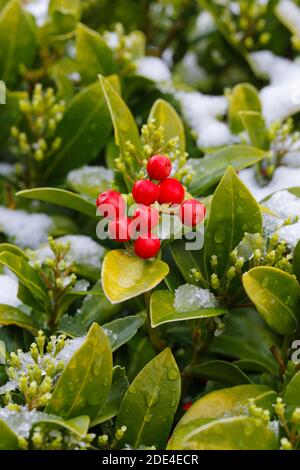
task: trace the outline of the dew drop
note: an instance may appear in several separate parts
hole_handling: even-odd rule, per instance
[[[179,375],[178,371],[174,368],[170,368],[169,370],[168,368],[168,374],[167,372],[168,378],[169,380],[173,381],[177,379]]]
[[[214,241],[219,244],[224,242],[225,238],[225,231],[223,227],[219,226],[215,229],[214,234]]]

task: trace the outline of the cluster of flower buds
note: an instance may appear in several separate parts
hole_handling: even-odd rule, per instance
[[[107,190],[99,195],[96,202],[99,214],[110,220],[108,227],[108,233],[112,239],[122,243],[134,241],[134,251],[136,255],[144,259],[152,258],[157,255],[160,250],[160,240],[158,236],[152,232],[158,224],[161,210],[161,205],[166,205],[172,209],[172,214],[178,216],[183,224],[187,226],[194,227],[204,220],[206,211],[205,206],[197,200],[193,199],[188,199],[184,201],[185,193],[184,187],[177,179],[170,177],[172,166],[170,159],[163,155],[155,155],[150,158],[147,165],[147,172],[150,179],[142,179],[135,182],[132,191],[132,197],[137,205],[132,217],[128,217],[125,213],[125,203],[120,193],[112,190]]]

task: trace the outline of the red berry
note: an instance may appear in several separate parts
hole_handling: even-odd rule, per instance
[[[151,229],[155,228],[159,221],[159,213],[154,207],[147,206],[140,204],[136,209],[130,224],[129,232],[132,239],[136,239],[140,234],[146,234],[150,233]]]
[[[164,180],[159,184],[159,192],[158,201],[160,204],[169,203],[175,204],[179,204],[183,201],[185,192],[183,187],[181,183],[177,180],[173,178],[168,178]]]
[[[204,218],[206,213],[206,209],[204,205],[200,202],[195,199],[190,199],[183,202],[180,208],[179,212],[179,216],[183,224],[189,226],[195,226],[202,222]]]
[[[135,202],[143,204],[147,206],[148,206],[154,203],[157,199],[159,190],[157,185],[156,185],[152,182],[149,180],[138,180],[140,181],[136,181],[133,187],[132,194],[135,201]]]
[[[129,228],[130,223],[130,219],[127,217],[121,217],[110,222],[108,226],[108,232],[113,240],[123,243],[130,241]]]
[[[172,166],[170,160],[166,156],[162,155],[156,155],[152,157],[151,157],[147,165],[147,171],[150,178],[156,180],[163,180],[169,176],[171,172]]]
[[[141,235],[134,243],[134,251],[136,255],[144,259],[148,259],[154,257],[159,252],[160,248],[160,238],[155,235],[150,233],[149,235]]]
[[[98,213],[103,216],[112,219],[120,217],[124,215],[125,205],[124,201],[120,193],[112,190],[107,190],[99,195],[96,201],[96,205],[98,209]]]

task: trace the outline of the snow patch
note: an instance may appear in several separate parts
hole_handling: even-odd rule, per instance
[[[190,312],[195,311],[202,308],[212,308],[216,307],[217,303],[215,296],[207,289],[203,289],[193,285],[189,284],[184,284],[175,290],[175,294],[174,307],[178,312]]]
[[[18,307],[21,303],[17,296],[18,288],[18,283],[17,279],[7,275],[8,274],[2,274],[4,275],[0,275],[0,304],[3,304],[8,305],[14,307]]]
[[[4,233],[11,241],[22,247],[37,248],[42,243],[47,241],[49,231],[50,231],[53,225],[52,218],[45,214],[30,214],[23,210],[14,210],[3,207],[0,207],[0,232]]]
[[[147,56],[149,57],[142,57],[136,61],[137,70],[135,74],[143,76],[155,82],[167,81],[171,80],[171,74],[169,69],[164,61],[159,58],[155,57]]]

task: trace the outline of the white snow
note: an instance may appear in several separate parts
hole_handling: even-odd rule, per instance
[[[276,13],[282,22],[294,33],[298,36],[300,35],[300,8],[291,0],[280,0],[276,8]]]
[[[10,241],[14,242],[21,247],[37,248],[42,243],[46,242],[49,232],[53,225],[52,218],[45,214],[35,213],[31,214],[26,212],[23,210],[14,210],[3,207],[0,207],[0,232],[4,233],[8,237]]]
[[[70,249],[69,256],[71,260],[78,264],[88,264],[100,269],[102,264],[101,262],[101,258],[104,253],[104,248],[89,237],[84,235],[65,235],[67,236],[60,237],[55,240],[58,243],[67,244],[65,243],[70,242]],[[37,258],[43,263],[47,258],[53,258],[54,256],[48,245],[40,247],[37,251]]]
[[[31,427],[35,424],[46,419],[49,415],[40,411],[32,410],[29,411],[27,407],[23,406],[20,411],[14,411],[7,408],[0,408],[0,419],[4,420],[11,429],[19,436],[26,438],[28,438],[30,433]]]
[[[235,138],[231,133],[227,124],[219,120],[220,117],[224,117],[227,113],[228,105],[227,99],[223,96],[212,96],[203,94],[199,92],[191,92],[177,91],[176,96],[179,100],[181,104],[184,116],[188,123],[197,135],[197,140],[198,146],[204,148],[224,146],[234,142]]]
[[[204,68],[198,64],[198,59],[196,53],[190,51],[186,53],[181,62],[176,68],[176,70],[181,75],[179,76],[184,78],[184,82],[190,86],[194,86],[197,87],[198,83],[203,80],[207,78],[207,74]]]
[[[202,11],[197,17],[196,22],[195,29],[198,35],[204,35],[214,31],[216,27],[214,20],[211,14],[207,11]]]
[[[143,76],[155,82],[167,81],[171,80],[171,74],[169,69],[166,64],[162,59],[155,57],[148,56],[140,58],[136,62],[137,69],[136,74]]]
[[[13,175],[15,171],[14,169],[14,165],[12,165],[8,163],[0,163],[0,175],[5,176],[9,176]]]
[[[278,231],[280,241],[284,241],[286,242],[288,247],[293,251],[295,248],[297,244],[300,239],[300,222],[294,224],[281,227]]]
[[[14,278],[6,274],[2,274],[1,276],[0,274],[0,304],[3,304],[8,305],[14,307],[18,307],[21,303],[17,296],[18,288],[18,283],[17,278]]]
[[[29,0],[25,2],[24,1],[24,8],[33,15],[36,19],[38,25],[42,25],[46,20],[48,15],[49,0]]]
[[[80,337],[70,340],[67,341],[65,347],[57,354],[56,359],[59,360],[63,360],[65,364],[67,364],[77,350],[81,347],[83,343],[86,338],[86,336],[82,336],[84,337]]]
[[[284,156],[282,160],[282,164],[287,166],[290,167],[295,168],[299,167],[300,169],[300,151],[290,151]],[[300,180],[299,183],[300,185]]]
[[[296,196],[288,191],[279,191],[272,195],[263,205],[268,208],[273,212],[281,217],[285,219],[290,218],[293,220],[296,216],[300,218],[300,199]]]
[[[243,170],[238,173],[240,178],[248,188],[257,200],[260,201],[274,192],[293,187],[300,187],[300,168],[291,168],[283,166],[279,166],[275,171],[273,177],[271,181],[268,185],[261,187],[257,182],[255,178],[255,172],[254,168],[248,168]]]
[[[99,193],[107,188],[112,181],[114,177],[113,170],[106,168],[102,166],[84,166],[84,167],[73,170],[67,175],[67,180],[71,187],[76,190],[83,193],[90,194],[97,189],[98,193]]]
[[[253,61],[258,70],[270,80],[270,84],[264,87],[260,92],[260,98],[262,102],[263,114],[268,125],[277,120],[283,120],[300,110],[300,64],[291,60],[274,55],[271,51],[265,50],[256,52],[251,55]]]
[[[203,289],[193,285],[189,284],[184,284],[175,290],[175,294],[174,307],[178,312],[190,312],[195,311],[202,308],[211,308],[216,307],[217,303],[215,296],[207,289]]]

